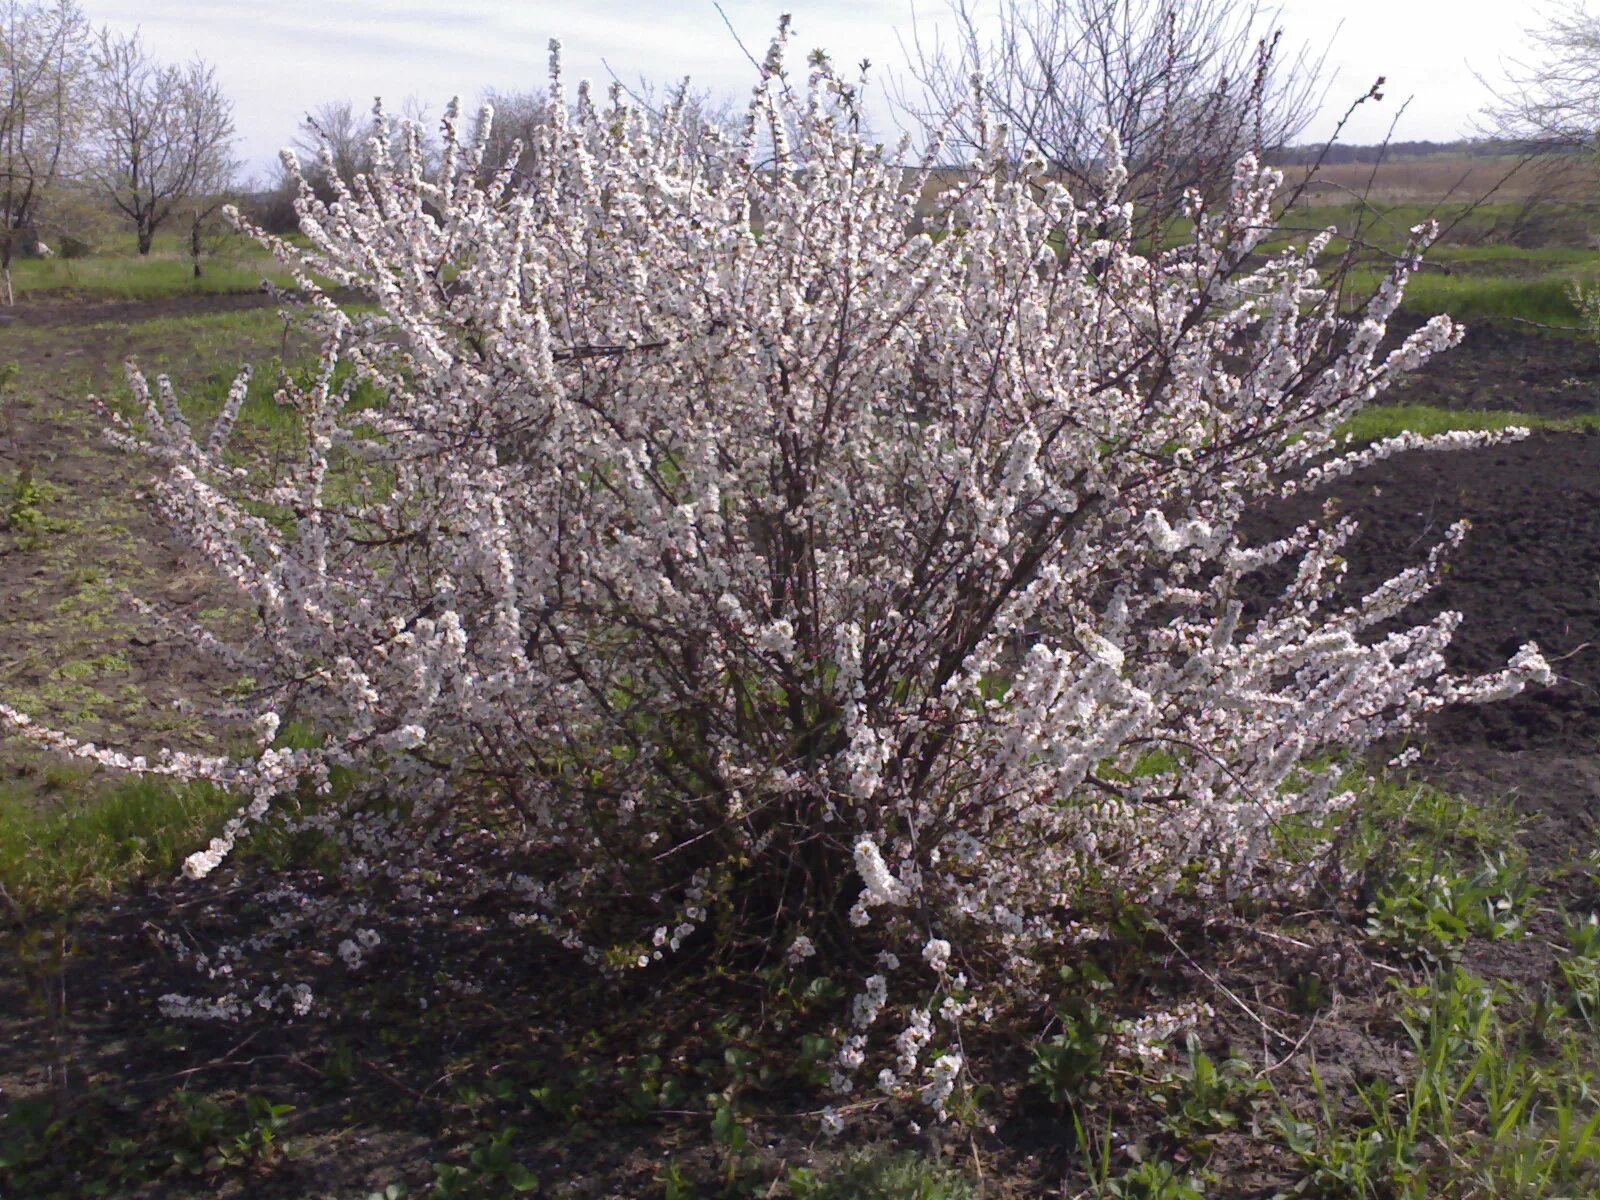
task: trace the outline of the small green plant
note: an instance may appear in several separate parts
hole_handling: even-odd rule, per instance
[[[48,489],[36,479],[31,465],[24,465],[16,473],[7,491],[4,526],[20,540],[31,543],[37,540],[43,516],[42,508],[49,495]]]
[[[1097,1196],[1106,1200],[1206,1200],[1206,1193],[1201,1183],[1192,1176],[1182,1172],[1172,1164],[1163,1160],[1151,1160],[1137,1164],[1121,1175],[1104,1181],[1097,1190]]]
[[[668,1161],[657,1180],[663,1187],[665,1200],[697,1200],[699,1193],[692,1179],[687,1176],[681,1163],[675,1158]]]
[[[1162,1082],[1167,1099],[1167,1113],[1162,1125],[1176,1136],[1187,1139],[1202,1138],[1206,1135],[1234,1129],[1251,1116],[1253,1104],[1269,1087],[1254,1074],[1249,1064],[1237,1058],[1230,1058],[1219,1064],[1201,1049],[1197,1038],[1191,1034],[1187,1040],[1188,1066],[1183,1073],[1170,1075]]]
[[[444,1200],[497,1200],[501,1197],[532,1193],[539,1187],[538,1178],[515,1158],[511,1144],[517,1130],[506,1128],[482,1141],[471,1151],[465,1165],[437,1163],[433,1165],[436,1178],[434,1195]]]
[[[1524,915],[1535,892],[1524,853],[1517,845],[1518,819],[1507,807],[1478,805],[1433,788],[1401,785],[1384,778],[1368,784],[1370,797],[1349,837],[1349,859],[1368,897],[1366,931],[1377,942],[1438,963],[1453,958],[1470,938],[1498,939],[1525,933]]]
[[[856,1152],[840,1166],[824,1170],[791,1167],[784,1181],[793,1200],[969,1200],[977,1194],[969,1181],[958,1172],[911,1154],[892,1155],[880,1150]]]
[[[270,1162],[284,1152],[278,1138],[294,1106],[275,1103],[257,1094],[246,1097],[243,1105],[227,1106],[207,1095],[181,1090],[173,1095],[178,1121],[171,1158],[177,1169],[190,1174],[215,1174],[229,1169],[259,1166]]]
[[[1029,1082],[1057,1108],[1092,1094],[1104,1069],[1107,1046],[1115,1024],[1100,1002],[1112,988],[1111,982],[1099,968],[1087,962],[1079,967],[1063,969],[1064,995],[1074,997],[1059,1009],[1060,1032],[1032,1046],[1033,1062],[1029,1071]]]
[[[585,1099],[593,1096],[600,1077],[598,1068],[585,1064],[568,1075],[554,1077],[531,1088],[529,1094],[534,1103],[551,1119],[564,1124],[577,1123],[585,1114]]]
[[[1448,858],[1425,853],[1403,856],[1384,880],[1368,910],[1367,931],[1374,939],[1435,958],[1446,958],[1472,936],[1494,940],[1523,932],[1522,914],[1530,893],[1529,881],[1521,865],[1502,857],[1487,859],[1474,868],[1464,868]]]
[[[1600,919],[1591,913],[1586,919],[1570,919],[1564,929],[1571,948],[1568,956],[1560,960],[1558,965],[1568,992],[1571,1011],[1582,1020],[1591,1031],[1600,1030]]]
[[[67,1106],[57,1097],[39,1095],[15,1098],[0,1119],[0,1194],[7,1196],[121,1196],[169,1168],[171,1160],[147,1138],[128,1136],[137,1106],[107,1089],[97,1088],[74,1097]]]

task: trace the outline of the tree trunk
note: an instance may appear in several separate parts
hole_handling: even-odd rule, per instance
[[[150,253],[153,239],[153,229],[141,224],[137,231],[137,237],[138,253],[142,256],[146,256]]]
[[[201,224],[197,219],[192,226],[191,231],[190,248],[193,266],[193,277],[198,280],[202,275],[202,265],[201,261],[202,249]]]

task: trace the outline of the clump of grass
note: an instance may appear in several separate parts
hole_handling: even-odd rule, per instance
[[[57,807],[45,807],[38,798],[0,791],[0,884],[23,914],[58,905],[84,895],[104,895],[136,879],[175,875],[184,857],[206,841],[238,806],[238,799],[212,786],[178,783],[151,777],[132,777],[100,784],[86,777],[79,780],[70,797]]]
[[[1544,1035],[1513,1015],[1518,997],[1456,968],[1404,990],[1406,1001],[1399,1015],[1415,1071],[1403,1083],[1381,1078],[1355,1085],[1356,1112],[1334,1099],[1313,1068],[1320,1111],[1312,1122],[1286,1112],[1272,1124],[1308,1173],[1301,1193],[1329,1197],[1393,1197],[1404,1200],[1443,1196],[1522,1198],[1593,1195],[1600,1184],[1600,1115],[1578,1043],[1568,1042],[1562,1058],[1542,1060],[1529,1046]]]
[[[202,258],[203,274],[196,279],[186,241],[171,234],[159,235],[150,255],[140,256],[121,243],[84,257],[18,260],[12,271],[18,300],[38,300],[58,292],[105,300],[143,301],[185,295],[208,295],[256,291],[263,276],[282,286],[293,286],[292,277],[282,269],[267,249],[241,237],[228,238],[219,250]],[[302,235],[288,240],[304,243]]]
[[[1600,428],[1600,415],[1588,414],[1559,418],[1546,415],[1505,410],[1454,409],[1419,404],[1369,406],[1345,423],[1339,431],[1361,444],[1410,432],[1429,436],[1452,431],[1497,431],[1515,427],[1569,431]]]
[[[858,1152],[831,1169],[792,1168],[786,1180],[789,1194],[797,1200],[968,1200],[978,1194],[971,1183],[956,1171],[910,1154],[894,1155],[880,1148]]]
[[[251,259],[241,262],[208,264],[204,275],[195,279],[189,261],[159,256],[148,259],[93,257],[80,259],[28,260],[19,264],[16,280],[17,299],[24,301],[37,300],[52,292],[66,292],[100,299],[138,301],[193,294],[206,295],[255,291],[264,276],[287,287],[293,280],[270,259]]]

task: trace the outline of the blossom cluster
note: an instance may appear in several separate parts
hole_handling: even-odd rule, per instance
[[[634,969],[698,948],[771,942],[798,966],[851,938],[878,954],[839,1030],[836,1087],[866,1076],[943,1114],[964,1067],[959,1022],[993,1000],[1049,1000],[1040,954],[1079,938],[1094,897],[1110,890],[1155,906],[1294,890],[1307,876],[1278,858],[1279,823],[1347,803],[1331,756],[1410,726],[1447,703],[1496,699],[1550,675],[1532,646],[1488,678],[1456,678],[1444,662],[1456,614],[1408,625],[1396,619],[1438,579],[1442,550],[1363,595],[1345,595],[1342,555],[1354,524],[1311,522],[1263,545],[1240,532],[1249,510],[1399,451],[1460,448],[1499,434],[1408,438],[1350,451],[1336,430],[1384,386],[1460,336],[1441,316],[1385,354],[1379,348],[1428,231],[1352,319],[1319,280],[1326,239],[1269,254],[1276,173],[1244,158],[1226,204],[1194,210],[1192,239],[1155,248],[1127,203],[1078,205],[1059,182],[985,154],[922,207],[939,148],[908,170],[909,146],[882,148],[862,134],[849,91],[819,56],[802,88],[787,78],[781,36],[763,68],[743,135],[708,153],[674,107],[658,113],[565,87],[553,54],[551,119],[521,170],[482,161],[490,113],[469,145],[450,111],[438,172],[424,170],[420,133],[376,113],[371,174],[336,183],[331,204],[300,186],[302,247],[258,233],[291,271],[322,350],[316,370],[281,393],[302,422],[299,458],[258,472],[227,456],[244,383],[201,442],[166,385],[134,381],[145,419],[116,433],[156,454],[167,516],[259,616],[254,645],[228,647],[261,683],[259,754],[239,762],[178,756],[119,764],[219,780],[254,797],[237,821],[185,868],[204,877],[279,793],[344,766],[407,804],[385,833],[385,871],[453,831],[515,825],[504,883],[524,917],[602,970]],[[293,714],[327,733],[318,750],[272,749],[279,714]],[[338,955],[354,967],[379,943],[370,926],[343,922]],[[370,297],[376,313],[347,313],[335,288]],[[39,740],[77,748],[0,709]]]

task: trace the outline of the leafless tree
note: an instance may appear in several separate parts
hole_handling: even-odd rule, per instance
[[[306,174],[315,185],[327,171],[326,163],[331,162],[333,173],[347,180],[370,169],[371,157],[368,142],[371,132],[367,114],[358,112],[349,100],[326,102],[304,115],[290,146],[301,160]]]
[[[551,101],[548,92],[543,89],[527,91],[506,91],[491,89],[481,99],[493,108],[493,117],[486,146],[485,163],[491,169],[496,169],[509,159],[515,146],[520,143],[519,168],[525,163],[536,132],[551,120]]]
[[[371,144],[374,129],[372,111],[359,109],[348,100],[327,101],[304,115],[289,146],[300,160],[302,173],[321,201],[331,202],[336,198],[329,175],[350,181],[358,175],[370,173],[373,163]],[[413,95],[404,101],[397,116],[416,124],[422,131],[424,152],[430,170],[434,164],[437,141],[432,131],[434,123],[425,104]],[[394,121],[391,125],[394,143],[390,149],[399,151],[400,121]]]
[[[1001,127],[1012,147],[1041,153],[1049,169],[1068,179],[1080,198],[1093,197],[1101,189],[1108,129],[1116,134],[1129,172],[1129,198],[1141,203],[1170,202],[1189,187],[1211,196],[1225,190],[1237,157],[1247,149],[1270,149],[1292,142],[1315,114],[1325,89],[1323,56],[1305,46],[1288,54],[1274,13],[1255,0],[1003,0],[991,18],[972,0],[951,0],[954,41],[931,40],[915,26],[906,48],[910,81],[899,88],[901,105],[928,128],[943,128],[956,143],[975,150]],[[981,129],[971,101],[974,76],[981,77],[990,125]]]
[[[149,57],[136,33],[123,38],[106,30],[99,38],[100,79],[98,179],[109,200],[135,227],[139,254],[149,254],[155,232],[190,197],[226,191],[237,166],[230,153],[234,137],[232,106],[216,79],[214,68],[199,59],[182,66],[161,64]]]
[[[184,206],[183,223],[187,228],[187,239],[194,278],[199,279],[203,274],[203,259],[206,254],[215,252],[216,246],[231,234],[231,228],[222,217],[222,210],[226,205],[237,202],[238,197],[228,193],[214,193],[192,195]]]
[[[1552,13],[1545,24],[1529,33],[1537,55],[1537,60],[1509,62],[1505,82],[1491,86],[1498,98],[1484,115],[1485,132],[1494,137],[1523,143],[1531,147],[1551,151],[1600,148],[1600,17],[1587,12],[1581,4],[1571,4]]]
[[[690,151],[710,160],[735,139],[743,118],[732,101],[693,88],[688,80],[665,87],[643,79],[631,85],[616,81],[631,100],[654,120],[660,120],[669,109],[676,110],[683,128],[688,131]],[[516,145],[521,145],[517,170],[528,171],[536,132],[551,119],[551,100],[548,90],[505,91],[490,89],[481,99],[494,109],[484,160],[486,170],[496,170],[507,161]]]
[[[12,303],[11,266],[16,253],[36,237],[41,206],[71,166],[89,95],[89,37],[86,19],[73,0],[0,0],[0,267],[7,303]]]

